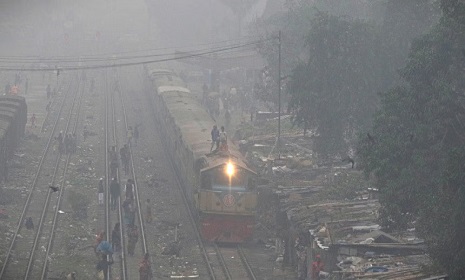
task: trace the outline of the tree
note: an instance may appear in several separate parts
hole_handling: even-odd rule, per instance
[[[289,86],[289,92],[291,96],[289,105],[294,116],[294,121],[305,125],[315,131],[315,150],[324,154],[332,154],[346,151],[350,142],[355,138],[355,132],[369,127],[377,102],[377,92],[381,90],[383,81],[386,77],[382,75],[384,55],[381,51],[382,39],[375,26],[363,21],[334,16],[324,13],[319,13],[312,21],[311,27],[307,37],[306,44],[309,59],[306,63],[302,63],[294,69]]]
[[[370,137],[363,134],[360,138],[358,148],[359,161],[367,174],[375,174],[376,185],[380,190],[380,201],[382,205],[381,220],[384,226],[393,229],[404,228],[413,221],[421,237],[426,240],[431,257],[449,273],[452,279],[465,279],[465,273],[465,207],[465,108],[465,82],[463,78],[465,74],[465,56],[463,48],[465,41],[465,2],[457,0],[442,0],[441,5],[443,15],[440,21],[428,34],[413,42],[406,65],[400,73],[405,84],[382,94],[380,110],[376,113]]]
[[[257,0],[222,0],[221,2],[229,7],[237,17],[242,18],[245,14],[245,12],[249,9],[255,4],[256,4]]]
[[[392,79],[385,81],[390,82],[384,85],[385,89],[392,88],[398,80],[397,70],[405,66],[405,62],[409,53],[412,40],[428,32],[438,21],[441,14],[438,1],[434,0],[411,0],[407,1],[401,0],[385,0],[372,7],[380,11],[373,14],[379,14],[379,19],[375,19],[380,25],[380,31],[383,35],[384,41],[383,45],[387,52],[386,69],[386,75],[392,76]]]
[[[379,101],[377,92],[385,91],[395,85],[398,80],[397,70],[403,66],[412,39],[422,33],[437,20],[437,9],[434,0],[423,1],[419,0],[408,1],[390,0],[364,1],[318,0],[312,1],[287,1],[288,10],[275,15],[265,20],[257,20],[256,29],[262,37],[276,36],[278,30],[283,30],[282,49],[282,76],[292,76],[292,81],[283,88],[283,92],[289,91],[288,108],[292,110],[294,124],[303,126],[305,132],[309,129],[316,132],[315,147],[316,151],[323,154],[344,152],[352,146],[358,132],[370,127],[373,113]],[[275,102],[277,98],[277,39],[260,44],[260,52],[268,62],[269,67],[267,71],[274,80],[270,83],[263,83],[259,91],[259,96],[262,100]]]

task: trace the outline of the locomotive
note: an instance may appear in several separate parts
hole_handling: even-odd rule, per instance
[[[196,211],[199,230],[204,240],[221,243],[243,243],[253,238],[257,204],[257,194],[255,183],[257,174],[249,167],[244,157],[236,146],[229,141],[227,150],[210,152],[212,145],[210,132],[215,122],[199,101],[190,91],[180,77],[170,70],[147,70],[147,74],[155,91],[150,91],[160,127],[163,132],[162,136],[169,153],[172,157],[176,171],[180,176],[181,184],[190,204]]]

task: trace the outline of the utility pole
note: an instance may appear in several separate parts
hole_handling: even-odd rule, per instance
[[[280,146],[281,126],[281,29],[278,34],[278,134],[277,141],[278,159],[280,159]]]

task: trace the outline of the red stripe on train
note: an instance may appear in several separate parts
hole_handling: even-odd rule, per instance
[[[238,243],[242,243],[253,238],[253,231],[255,223],[254,217],[235,216],[223,215],[207,215],[203,214],[200,220],[202,238],[209,241],[215,242]]]

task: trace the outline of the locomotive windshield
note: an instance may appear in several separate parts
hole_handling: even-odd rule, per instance
[[[229,175],[225,170],[225,166],[221,166],[202,173],[202,188],[216,190],[230,190],[232,189],[240,191],[244,191],[249,188],[250,181],[249,179],[250,175],[248,171],[240,168],[235,168],[234,173]]]

